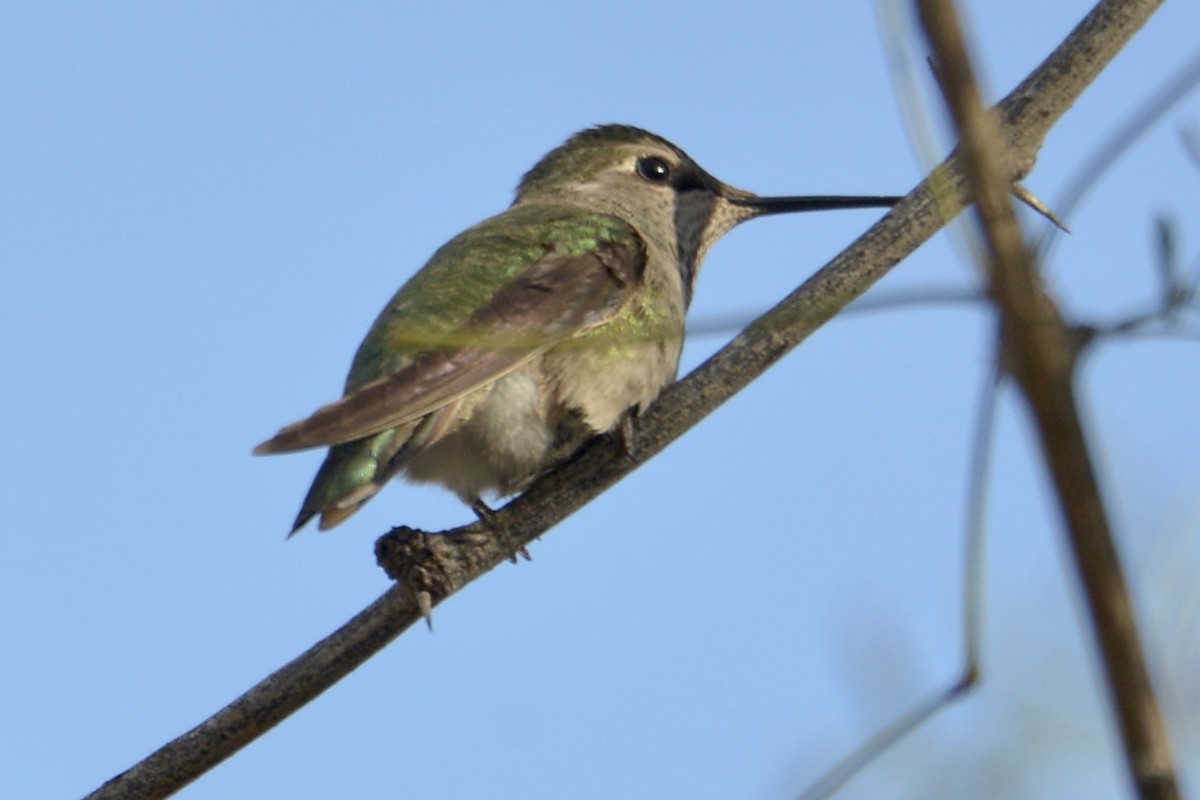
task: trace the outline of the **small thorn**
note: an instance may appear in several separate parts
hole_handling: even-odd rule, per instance
[[[931,74],[938,86],[940,92],[945,96],[945,87],[944,74],[939,65],[932,56],[926,56],[926,63]]]
[[[1012,194],[1018,199],[1050,221],[1063,232],[1069,234],[1070,230],[1058,217],[1024,186],[1018,183],[1013,183],[1011,190]]]
[[[431,593],[422,590],[415,593],[415,598],[419,611],[426,622],[429,630],[433,631],[432,604]]]

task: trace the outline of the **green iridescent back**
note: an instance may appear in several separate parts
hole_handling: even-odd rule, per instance
[[[441,346],[459,347],[468,344],[454,334],[498,291],[551,250],[566,257],[593,251],[601,242],[633,243],[638,237],[630,226],[615,217],[567,208],[548,210],[544,205],[517,206],[464,232],[438,250],[423,269],[401,288],[380,313],[355,356],[345,386],[347,394],[368,383],[397,371],[419,353]]]

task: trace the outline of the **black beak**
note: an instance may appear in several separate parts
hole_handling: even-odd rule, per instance
[[[751,210],[756,216],[760,215],[844,209],[885,207],[890,208],[903,198],[896,196],[793,196],[765,197],[731,192],[725,196],[730,203]]]

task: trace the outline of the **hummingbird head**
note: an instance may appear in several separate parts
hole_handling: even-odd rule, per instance
[[[542,158],[520,181],[514,205],[527,202],[568,202],[601,213],[613,214],[631,223],[641,234],[673,254],[680,271],[686,299],[690,301],[699,266],[713,243],[742,221],[771,214],[853,207],[891,207],[899,197],[811,197],[807,196],[761,197],[725,184],[708,173],[676,145],[659,136],[637,127],[613,124],[585,129]]]

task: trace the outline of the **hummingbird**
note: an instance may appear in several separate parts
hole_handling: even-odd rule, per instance
[[[320,447],[329,448],[297,515],[290,536],[319,514],[321,531],[335,527],[364,505],[393,477],[445,486],[485,519],[492,513],[482,497],[514,495],[593,436],[614,432],[647,407],[676,376],[683,344],[684,322],[702,261],[714,242],[740,222],[764,215],[843,208],[890,207],[900,198],[888,196],[758,196],[718,181],[670,141],[640,128],[613,124],[584,129],[544,156],[522,177],[510,208],[452,238],[387,302],[355,354],[341,399],[288,426],[255,448],[254,454],[285,453]]]

